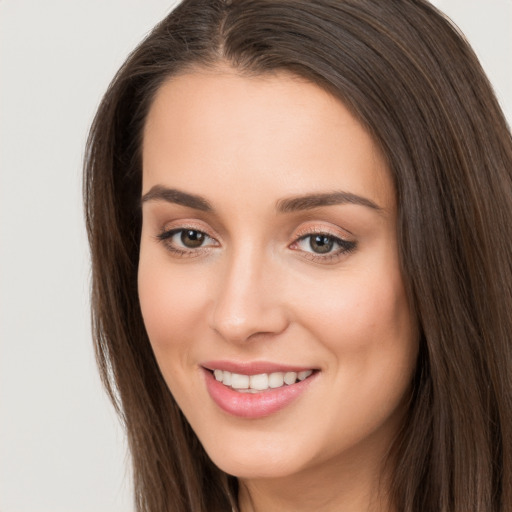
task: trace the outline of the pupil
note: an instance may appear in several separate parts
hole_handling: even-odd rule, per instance
[[[323,235],[316,235],[310,238],[310,246],[313,251],[317,253],[326,253],[330,252],[333,246],[334,242],[331,237]]]
[[[191,248],[195,248],[201,246],[204,240],[204,234],[198,231],[194,230],[184,230],[181,235],[181,241],[186,247]]]

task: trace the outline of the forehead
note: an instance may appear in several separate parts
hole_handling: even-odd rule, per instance
[[[378,148],[362,125],[338,99],[316,85],[286,73],[249,77],[227,69],[198,70],[171,78],[158,89],[147,117],[143,140],[143,192],[156,184],[172,185],[205,193],[211,184],[248,195],[247,185],[254,189],[266,190],[276,196],[330,191],[342,188],[352,193],[366,195],[389,208],[394,195],[389,171]]]

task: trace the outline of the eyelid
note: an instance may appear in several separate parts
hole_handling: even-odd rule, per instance
[[[219,235],[208,225],[204,223],[193,220],[183,219],[173,221],[164,223],[160,228],[160,234],[166,232],[186,230],[195,230],[200,232],[215,240],[219,241],[220,239]]]
[[[355,236],[349,231],[330,224],[329,225],[323,224],[322,225],[318,224],[310,225],[312,224],[308,224],[299,227],[294,236],[295,239],[299,239],[312,234],[324,234],[347,241],[352,241],[349,240]]]

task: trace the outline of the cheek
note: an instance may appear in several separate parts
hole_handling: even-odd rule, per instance
[[[313,293],[302,311],[302,317],[308,328],[329,352],[333,357],[328,360],[333,376],[332,389],[338,389],[343,396],[339,400],[349,410],[359,410],[366,421],[373,419],[378,422],[398,406],[409,387],[416,362],[418,346],[416,324],[411,314],[400,273],[396,266],[385,265],[385,269],[375,264],[372,271],[342,275],[338,282],[333,281],[322,287],[323,300],[313,300]],[[339,424],[338,414],[343,416],[344,411],[333,411],[333,422]],[[350,394],[344,394],[347,389],[352,390]]]
[[[188,417],[191,413],[191,406],[200,402],[196,399],[200,394],[197,388],[201,379],[190,378],[196,370],[197,355],[197,340],[205,339],[204,324],[199,321],[204,315],[206,301],[205,292],[205,284],[200,275],[193,278],[178,265],[170,265],[166,255],[145,254],[142,247],[139,267],[138,278],[139,301],[146,330],[158,365],[169,389],[180,407]]]
[[[159,363],[163,361],[170,365],[178,364],[181,358],[187,356],[179,351],[183,347],[192,346],[191,341],[197,338],[200,325],[197,319],[201,317],[203,310],[205,285],[200,276],[192,276],[180,270],[180,266],[170,265],[166,255],[153,255],[142,247],[138,274],[138,287],[140,304],[145,326],[152,346]]]
[[[354,276],[329,289],[323,288],[325,301],[311,300],[303,310],[303,318],[309,330],[328,352],[326,364],[329,387],[332,391],[331,405],[327,412],[323,410],[323,422],[331,440],[333,450],[340,447],[349,437],[355,443],[371,432],[378,432],[382,425],[387,425],[390,433],[394,432],[402,418],[404,400],[407,395],[416,363],[418,346],[415,323],[411,316],[400,274],[393,275],[388,272],[377,279],[373,276]]]
[[[378,277],[371,275],[346,276],[339,280],[322,284],[317,293],[310,292],[302,304],[302,313],[298,313],[320,336],[333,345],[333,349],[339,348],[341,344],[347,348],[359,349],[363,350],[379,340],[383,343],[394,340],[398,343],[400,339],[410,339],[413,330],[410,312],[401,280],[399,275],[392,275],[388,273]]]

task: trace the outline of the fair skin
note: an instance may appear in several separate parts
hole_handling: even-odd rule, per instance
[[[315,85],[283,73],[257,77],[245,77],[224,65],[214,70],[194,70],[171,79],[160,88],[148,114],[143,141],[143,220],[139,272],[139,295],[144,321],[155,355],[170,390],[212,460],[220,469],[239,478],[241,511],[393,511],[386,497],[386,456],[400,426],[417,355],[417,334],[405,294],[399,264],[396,233],[396,200],[389,170],[370,136],[340,101]],[[281,380],[275,387],[246,393],[219,381],[227,373],[245,383],[254,375]],[[295,371],[297,378],[283,384],[283,374]]]

